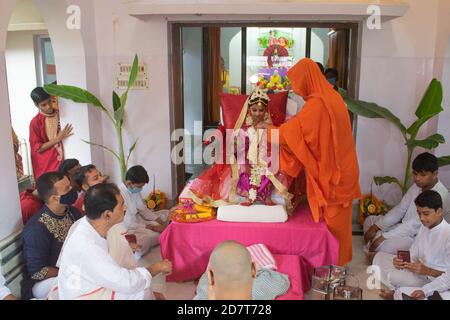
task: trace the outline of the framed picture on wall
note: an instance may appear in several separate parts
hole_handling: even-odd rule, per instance
[[[240,95],[241,91],[241,88],[236,86],[231,86],[229,90],[229,93],[235,95]]]

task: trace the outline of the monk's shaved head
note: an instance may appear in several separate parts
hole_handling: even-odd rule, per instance
[[[209,267],[214,276],[215,285],[221,290],[232,291],[251,286],[252,284],[254,273],[254,268],[250,254],[246,247],[239,243],[234,241],[225,241],[216,247],[210,256]]]

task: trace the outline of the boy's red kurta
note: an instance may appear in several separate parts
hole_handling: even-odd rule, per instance
[[[44,143],[49,142],[45,127],[45,123],[46,117],[39,112],[30,122],[30,127],[29,140],[31,152],[31,158],[35,182],[42,174],[53,171],[58,171],[60,165],[63,160],[63,157],[59,155],[56,145],[45,151],[40,154],[38,151]],[[62,145],[60,142],[61,148],[62,150]]]
[[[355,145],[348,110],[342,98],[325,79],[315,62],[310,59],[303,59],[288,71],[288,76],[292,84],[293,91],[304,98],[306,102],[301,112],[292,119],[280,127],[280,168],[295,178],[305,168],[307,187],[307,196],[314,220],[318,222],[320,218],[324,218],[330,230],[340,242],[339,264],[343,265],[352,260],[352,206],[353,200],[360,197],[359,171]]]

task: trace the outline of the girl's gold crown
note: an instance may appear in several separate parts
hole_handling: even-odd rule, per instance
[[[264,92],[261,88],[257,87],[253,93],[251,95],[249,99],[249,105],[256,105],[254,104],[262,105],[266,107],[267,107],[270,100],[266,92]]]

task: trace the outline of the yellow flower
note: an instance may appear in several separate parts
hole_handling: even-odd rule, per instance
[[[154,200],[149,200],[147,204],[147,207],[150,209],[154,209],[156,206],[156,204]]]
[[[367,208],[367,209],[370,214],[374,214],[377,210],[377,208],[375,204],[370,204]]]

